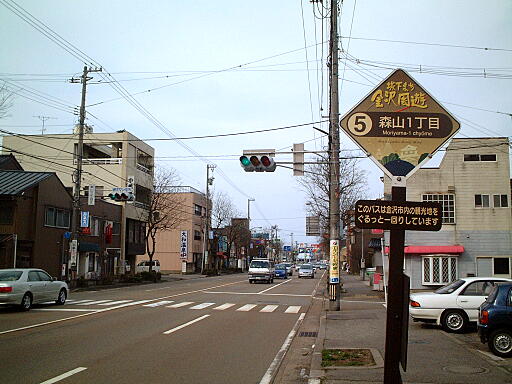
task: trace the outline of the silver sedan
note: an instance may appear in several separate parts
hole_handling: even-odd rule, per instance
[[[33,303],[41,303],[50,301],[54,301],[57,305],[63,305],[67,299],[68,291],[68,287],[65,282],[56,280],[43,270],[30,268],[26,269],[17,268],[15,269],[0,269],[0,305],[17,305],[23,311],[29,311]]]

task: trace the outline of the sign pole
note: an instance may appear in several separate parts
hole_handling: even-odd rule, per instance
[[[384,378],[384,384],[401,384],[402,382],[399,366],[400,360],[402,354],[401,345],[403,315],[403,274],[404,252],[405,231],[400,229],[392,229],[390,233],[389,269],[386,332]],[[392,186],[392,202],[401,202],[406,201],[406,195],[405,178],[396,178],[399,182],[403,180],[403,186]]]

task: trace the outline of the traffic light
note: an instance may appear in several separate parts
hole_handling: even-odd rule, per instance
[[[254,172],[252,171],[261,172],[274,172],[277,166],[274,160],[271,156],[265,155],[255,155],[247,156],[249,155],[244,155],[240,157],[240,162],[243,169],[247,172]]]
[[[133,201],[134,201],[134,195],[131,190],[131,188],[127,187],[129,188],[114,188],[113,191],[107,196],[112,200],[120,202]]]

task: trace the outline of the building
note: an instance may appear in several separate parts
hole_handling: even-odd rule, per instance
[[[0,170],[0,268],[22,268],[35,267],[44,269],[53,276],[58,277],[65,276],[64,260],[66,239],[65,234],[70,231],[71,217],[72,197],[58,178],[55,173],[45,172],[31,172],[15,170]]]
[[[112,133],[94,133],[88,126],[84,136],[83,154],[82,195],[86,195],[89,186],[94,185],[96,189],[96,199],[106,198],[114,187],[125,187],[129,178],[134,180],[135,201],[116,203],[122,206],[121,228],[120,260],[116,273],[124,273],[125,259],[128,265],[135,265],[136,256],[145,254],[144,234],[147,217],[147,208],[153,186],[154,149],[125,130]],[[24,169],[32,171],[46,171],[50,169],[55,172],[66,188],[71,192],[74,186],[73,175],[77,163],[78,143],[78,133],[72,134],[22,135],[3,136],[3,154],[15,153],[18,161]]]
[[[172,188],[172,193],[167,193],[169,199],[174,199],[173,205],[180,214],[175,217],[176,224],[173,229],[158,231],[156,235],[156,247],[153,260],[159,260],[162,273],[176,272],[191,273],[201,272],[206,241],[205,236],[206,200],[206,196],[202,193],[192,187],[185,186]],[[137,257],[137,263],[142,260],[149,260],[149,256],[146,254]]]
[[[443,228],[438,232],[406,231],[405,246],[405,271],[411,278],[411,289],[430,289],[467,276],[481,276],[512,277],[512,231],[509,138],[472,138],[470,139],[453,139],[447,148],[443,159],[438,167],[420,169],[407,180],[407,201],[432,201],[441,203],[443,208]],[[389,177],[384,177],[384,195],[390,197],[391,187]],[[389,245],[389,235],[385,243]]]

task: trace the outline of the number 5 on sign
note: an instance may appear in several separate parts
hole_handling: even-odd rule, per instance
[[[369,115],[365,113],[359,112],[350,116],[347,123],[349,131],[354,135],[359,136],[363,136],[369,133],[372,128],[372,121]]]

